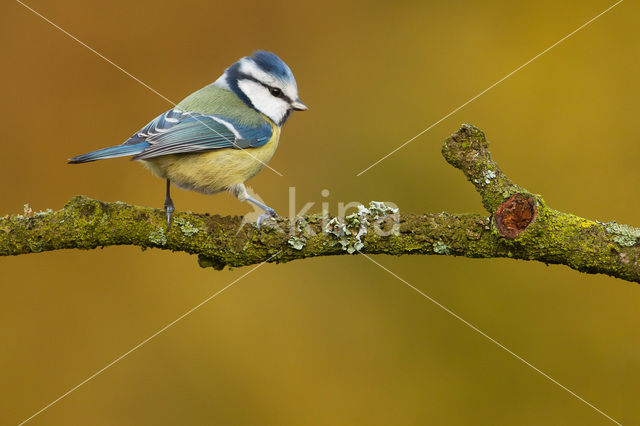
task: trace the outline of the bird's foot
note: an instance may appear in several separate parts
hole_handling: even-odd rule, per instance
[[[172,215],[175,210],[172,200],[171,201],[170,199],[165,201],[164,208],[167,218],[167,226],[170,226],[171,219]]]
[[[256,226],[259,230],[261,228],[262,224],[270,219],[277,218],[278,216],[276,212],[271,208],[267,208],[265,212],[265,213],[259,216],[256,222]]]

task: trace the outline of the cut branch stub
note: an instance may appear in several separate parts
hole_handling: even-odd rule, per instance
[[[495,226],[501,236],[510,239],[514,239],[524,231],[532,223],[536,220],[537,214],[536,200],[532,197],[522,194],[515,194],[499,206],[494,215]]]

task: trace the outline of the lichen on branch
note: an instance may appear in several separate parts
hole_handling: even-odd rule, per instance
[[[514,184],[491,158],[484,133],[473,126],[464,125],[444,142],[442,152],[447,162],[462,171],[478,192],[489,215],[440,213],[436,214],[399,214],[383,204],[373,202],[367,207],[361,206],[357,212],[344,218],[334,218],[312,215],[295,218],[280,218],[271,226],[257,227],[243,224],[242,218],[177,212],[168,228],[164,211],[117,202],[104,202],[81,196],[74,197],[60,210],[34,213],[26,206],[25,214],[0,217],[0,255],[15,255],[63,249],[87,249],[115,245],[131,245],[197,254],[200,266],[217,268],[243,266],[265,262],[283,262],[311,257],[357,253],[398,255],[409,254],[465,256],[475,258],[512,258],[566,265],[581,272],[600,273],[640,283],[640,229],[615,223],[604,224],[548,208],[542,197]]]

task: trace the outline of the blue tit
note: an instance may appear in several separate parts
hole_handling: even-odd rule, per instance
[[[102,149],[74,157],[68,161],[72,164],[132,155],[132,160],[139,160],[156,175],[166,180],[166,197],[164,205],[169,225],[174,208],[170,195],[171,182],[178,187],[208,194],[229,191],[241,201],[251,202],[266,212],[259,217],[257,225],[269,217],[278,217],[273,209],[253,198],[247,192],[244,183],[258,173],[272,157],[277,147],[282,127],[292,111],[307,111],[307,107],[298,97],[297,85],[291,69],[275,54],[259,50],[251,56],[243,57],[232,65],[213,83],[189,95],[176,106],[157,117],[120,145]]]

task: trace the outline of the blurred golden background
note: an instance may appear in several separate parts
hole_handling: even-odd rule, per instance
[[[292,67],[308,112],[294,114],[285,127],[278,151],[270,163],[283,177],[266,169],[249,183],[279,213],[287,215],[288,187],[296,186],[298,204],[329,201],[334,214],[340,201],[393,200],[403,212],[483,212],[478,196],[459,171],[446,164],[440,154],[441,141],[465,121],[481,127],[489,137],[494,158],[515,182],[542,195],[552,207],[594,219],[640,225],[640,137],[637,124],[640,111],[639,5],[626,1],[360,177],[357,173],[611,5],[610,1],[466,2],[291,2],[133,1],[88,2],[31,0],[27,4],[174,101],[215,80],[231,62],[260,48],[274,51]],[[391,425],[521,425],[612,424],[605,418],[362,257],[339,256],[264,266],[34,419],[37,425]],[[112,247],[101,250],[56,252],[1,259],[0,424],[20,422],[248,270],[200,270],[193,256],[127,247]],[[3,100],[0,214],[21,213],[24,202],[36,209],[59,209],[74,194],[161,208],[165,186],[142,167],[121,159],[70,167],[64,161],[74,155],[119,143],[171,105],[14,1],[0,5]],[[519,261],[417,256],[396,258],[379,256],[375,259],[623,424],[640,424],[640,287],[622,280],[581,274],[564,267]],[[225,194],[210,197],[175,189],[173,196],[178,210],[241,215],[253,209]]]

